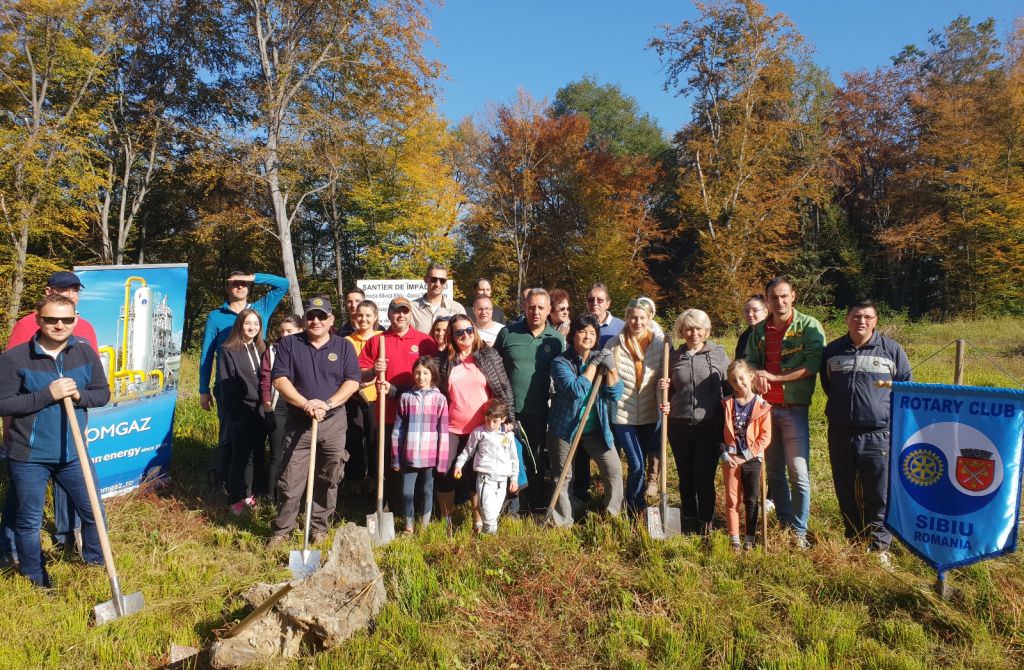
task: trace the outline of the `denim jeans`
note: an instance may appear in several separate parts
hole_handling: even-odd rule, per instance
[[[0,519],[0,559],[6,559],[16,563],[18,559],[15,541],[14,522],[17,510],[16,495],[13,478],[9,476],[9,462],[4,458],[3,460],[8,473],[8,479],[3,510]]]
[[[80,464],[76,461],[61,464],[53,463],[33,463],[13,460],[8,463],[15,486],[17,499],[17,513],[15,519],[15,539],[20,562],[20,573],[37,585],[50,587],[50,580],[45,568],[39,536],[42,520],[47,482],[51,479],[68,495],[82,520],[83,558],[87,563],[104,564],[96,526],[91,509],[87,491]]]
[[[767,483],[775,502],[777,517],[782,525],[791,527],[798,536],[806,536],[810,507],[809,454],[809,437],[808,406],[781,407],[776,405],[772,410],[772,441],[765,453]]]
[[[624,496],[627,507],[631,512],[636,513],[646,508],[645,487],[645,457],[652,453],[661,453],[658,449],[658,441],[659,435],[658,424],[630,425],[621,425],[615,424],[612,426],[616,445],[624,452],[628,467]]]
[[[67,495],[58,485],[53,487],[55,530],[53,536],[55,544],[71,547],[75,546],[74,530],[81,527],[81,521]],[[15,540],[14,520],[17,512],[17,502],[15,486],[12,478],[8,477],[8,482],[2,516],[0,516],[0,558],[7,558],[13,561],[18,561],[18,555]]]
[[[434,467],[415,468],[404,466],[401,471],[403,494],[403,509],[405,517],[405,526],[409,528],[413,527],[415,516],[416,499],[420,498],[422,506],[421,515],[429,515],[433,507],[433,479]]]

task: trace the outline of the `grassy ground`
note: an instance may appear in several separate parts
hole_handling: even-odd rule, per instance
[[[1024,560],[1017,554],[952,572],[951,579],[961,592],[948,604],[928,593],[933,573],[908,552],[895,547],[896,570],[891,574],[843,539],[829,475],[820,392],[812,409],[812,551],[801,553],[783,546],[777,533],[775,548],[734,557],[721,533],[708,546],[689,536],[655,543],[629,522],[589,519],[570,530],[544,530],[528,522],[504,521],[498,537],[474,538],[465,519],[452,539],[436,524],[426,533],[398,540],[377,552],[391,596],[373,634],[359,635],[340,649],[268,668],[692,668],[717,667],[748,668],[1018,668],[1024,666]],[[190,362],[178,411],[171,486],[159,492],[134,493],[108,502],[112,539],[125,591],[143,590],[146,610],[100,629],[87,626],[92,606],[110,597],[104,571],[61,556],[50,565],[57,590],[43,593],[8,572],[0,581],[0,668],[147,668],[161,665],[171,644],[208,645],[218,630],[246,613],[238,594],[254,582],[287,579],[286,552],[266,552],[262,543],[269,529],[269,508],[240,521],[227,514],[222,497],[206,489],[205,472],[216,423],[197,406],[194,361]],[[923,362],[959,336],[969,341],[965,383],[1007,386],[1024,377],[1023,322],[1006,319],[931,325],[898,322],[888,327],[907,347],[918,381],[951,382],[953,347]],[[826,324],[831,337],[842,331],[839,324]]]

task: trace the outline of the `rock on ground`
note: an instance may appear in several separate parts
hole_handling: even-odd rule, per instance
[[[269,610],[234,637],[218,641],[211,648],[211,664],[216,668],[235,668],[277,657],[295,657],[305,647],[318,651],[335,647],[358,631],[369,627],[386,600],[386,589],[374,558],[369,536],[364,528],[349,523],[337,530],[332,547],[323,566],[305,579],[291,582],[293,589]],[[278,584],[257,584],[242,595],[253,607],[257,607],[289,581]]]

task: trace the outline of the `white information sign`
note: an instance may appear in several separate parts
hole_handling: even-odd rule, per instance
[[[425,282],[421,279],[361,279],[356,282],[357,286],[365,291],[365,298],[375,303],[379,310],[379,320],[382,327],[386,328],[390,325],[387,316],[387,308],[393,298],[403,296],[413,301],[423,296],[426,290]],[[444,294],[447,301],[454,301],[454,281],[450,279],[445,285]]]

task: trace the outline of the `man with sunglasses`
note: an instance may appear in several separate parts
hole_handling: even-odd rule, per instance
[[[69,499],[61,487],[53,487],[55,531],[52,540],[59,547],[74,547],[76,543],[81,544],[76,538],[81,524]],[[16,492],[9,487],[0,526],[0,562],[10,564],[17,561],[13,524]],[[77,275],[68,271],[59,271],[50,276],[44,289],[44,296],[59,295],[68,298],[77,309],[81,290],[84,286]],[[16,322],[7,342],[7,350],[29,341],[39,330],[36,311],[32,311]],[[79,316],[74,326],[73,335],[86,340],[93,350],[98,352],[98,340],[93,326],[85,319]],[[7,425],[5,421],[5,435]]]
[[[289,411],[285,425],[285,464],[277,483],[280,502],[279,512],[273,523],[268,548],[284,543],[295,527],[307,481],[313,419],[319,421],[311,521],[312,543],[317,544],[326,539],[337,500],[337,491],[348,456],[346,448],[347,416],[345,404],[359,388],[360,373],[357,354],[350,341],[332,332],[334,318],[330,301],[323,297],[314,297],[306,302],[304,317],[306,324],[305,331],[278,341],[271,377],[274,387],[288,404]]]
[[[598,342],[598,348],[602,348],[612,338],[620,333],[625,325],[623,320],[612,315],[609,310],[613,304],[606,286],[601,283],[595,283],[587,293],[587,309],[598,321],[601,327]]]
[[[214,405],[213,399],[219,395],[217,379],[213,384],[213,391],[211,395],[211,379],[214,370],[215,356],[229,336],[238,314],[244,309],[251,308],[258,312],[263,324],[263,337],[266,338],[267,328],[271,315],[289,289],[288,279],[274,275],[258,273],[250,274],[240,271],[233,271],[226,280],[226,300],[221,306],[210,312],[207,318],[200,359],[199,382],[200,403],[203,410],[209,411]],[[218,444],[211,469],[220,484],[226,482],[230,450],[225,418],[222,413],[222,405],[218,399],[216,407],[220,427]],[[269,286],[270,290],[259,300],[254,303],[248,302],[254,285]]]
[[[459,302],[452,300],[446,300],[444,293],[445,288],[448,282],[448,271],[446,267],[436,264],[431,264],[424,278],[427,290],[425,294],[411,303],[411,324],[412,328],[422,333],[429,333],[432,326],[437,318],[462,314],[466,314],[466,310]]]
[[[84,479],[63,404],[64,398],[71,398],[81,429],[86,429],[86,408],[104,406],[110,399],[110,390],[98,355],[86,340],[73,335],[78,319],[73,300],[58,294],[49,294],[37,303],[35,311],[38,330],[28,342],[9,348],[0,358],[0,415],[11,417],[5,436],[12,487],[7,493],[16,499],[14,519],[15,537],[20,563],[19,571],[36,585],[46,588],[52,587],[45,567],[39,538],[47,484],[51,479],[70,499],[82,520],[82,555],[85,562],[102,565],[103,558]]]
[[[378,398],[383,397],[385,402],[385,436],[390,450],[390,438],[396,417],[399,397],[413,387],[412,369],[415,362],[420,356],[435,356],[439,351],[436,343],[428,334],[412,327],[413,304],[403,296],[399,296],[390,301],[387,314],[390,325],[387,331],[370,339],[360,353],[359,364],[364,382],[374,381],[383,371],[386,384],[382,388]],[[389,468],[386,472],[389,505],[396,509],[399,494],[393,472]],[[382,341],[384,345],[385,361],[378,360]],[[432,270],[428,276],[436,272]]]

